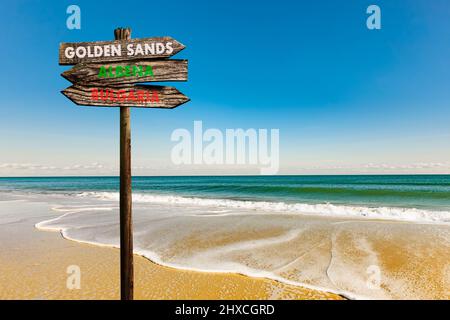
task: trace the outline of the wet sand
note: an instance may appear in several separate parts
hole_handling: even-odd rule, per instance
[[[221,261],[242,263],[256,270],[270,270],[272,275],[299,285],[291,285],[271,279],[230,273],[191,271],[159,265],[141,256],[135,256],[135,299],[339,299],[342,297],[325,291],[344,292],[348,297],[380,299],[450,299],[450,226],[374,220],[325,218],[284,214],[220,216],[206,220],[201,216],[178,216],[174,219],[143,220],[137,205],[135,212],[135,244],[143,248],[159,243],[164,262],[182,258],[190,259],[187,265],[196,264],[199,269],[218,255]],[[116,234],[118,230],[114,217],[118,217],[118,212],[110,211],[81,211],[77,214],[71,213],[63,219],[51,220],[64,214],[57,205],[61,199],[45,201],[0,201],[0,299],[119,299],[119,249],[82,243],[64,239],[59,232],[37,230],[33,225],[46,219],[45,227],[51,229],[55,225],[72,227],[64,233],[66,237],[88,230],[81,238],[101,242],[110,239],[109,233]],[[71,275],[67,273],[67,268],[74,265],[81,269],[81,288],[69,290],[66,284]],[[142,237],[142,231],[154,228],[152,237]],[[79,228],[85,225],[105,226],[98,228]],[[317,290],[303,287],[330,288],[334,289]]]
[[[119,250],[110,248],[78,243],[64,239],[58,232],[46,232],[35,229],[33,224],[42,220],[42,214],[19,219],[0,225],[0,299],[119,299]],[[339,295],[284,284],[273,280],[249,277],[237,274],[200,272],[180,270],[158,265],[141,256],[135,256],[135,299],[342,299]],[[73,265],[79,266],[81,274],[80,289],[67,289],[67,282],[71,275],[67,273],[67,268]],[[39,204],[34,204],[35,208],[39,211]]]

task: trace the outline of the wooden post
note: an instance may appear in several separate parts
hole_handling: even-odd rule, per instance
[[[131,178],[131,140],[130,117],[130,107],[120,107],[120,266],[121,300],[133,300],[133,279],[134,275],[133,264],[133,242],[132,219],[132,201]],[[119,28],[114,30],[115,40],[123,40],[131,38],[131,29],[127,28]]]
[[[132,211],[132,199],[130,107],[155,108],[172,109],[191,100],[172,86],[134,85],[135,83],[169,81],[187,81],[187,60],[166,60],[186,47],[171,37],[157,37],[137,39],[131,39],[131,28],[118,28],[114,30],[115,40],[103,41],[68,43],[61,43],[59,47],[59,65],[75,65],[72,69],[64,72],[62,76],[74,84],[61,92],[77,105],[111,107],[119,107],[120,111],[120,268],[121,300],[132,300],[134,285]],[[101,68],[112,63],[123,68],[127,66],[153,68],[151,75],[138,73],[130,77],[122,78],[99,77]],[[166,50],[152,50],[129,52],[134,45],[138,48],[150,46],[157,48],[163,46]],[[129,93],[129,99],[118,99],[120,90]],[[112,49],[116,54],[111,55]],[[122,43],[119,47],[117,42]]]

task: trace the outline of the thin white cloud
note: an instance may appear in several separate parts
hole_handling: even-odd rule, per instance
[[[96,162],[94,162],[94,163],[86,165],[77,164],[69,166],[66,166],[61,169],[65,170],[93,170],[104,169],[105,167],[104,165]]]
[[[437,162],[439,163],[432,162],[428,163],[420,162],[421,163],[403,164],[398,164],[394,165],[390,164],[376,164],[370,163],[363,166],[363,168],[374,169],[387,169],[394,170],[401,169],[399,170],[420,169],[426,169],[445,168],[450,166],[450,164],[448,164]]]
[[[348,174],[357,173],[409,173],[413,174],[416,173],[450,173],[450,162],[416,162],[414,163],[405,163],[401,164],[397,163],[368,163],[345,165],[347,164],[325,165],[305,165],[307,166],[298,165],[285,167],[281,170],[283,174],[294,174],[309,173],[313,172],[318,174],[323,173],[344,173]]]
[[[372,174],[395,173],[404,174],[408,173],[412,174],[417,173],[450,173],[450,162],[416,162],[412,163],[374,163],[323,165],[292,165],[281,168],[280,174]],[[0,174],[5,176],[16,175],[20,176],[25,175],[112,175],[118,174],[118,166],[111,165],[107,165],[97,162],[85,164],[74,164],[63,166],[58,166],[45,164],[27,163],[0,163]],[[250,174],[259,174],[244,166],[231,166],[226,167],[218,165],[178,166],[176,165],[155,163],[149,164],[139,163],[132,167],[133,174],[138,175],[203,175]]]
[[[76,164],[69,166],[60,167],[51,165],[47,165],[28,163],[0,163],[0,169],[21,170],[45,171],[78,170],[93,170],[104,169],[105,165],[95,162],[91,164]]]
[[[54,170],[58,169],[58,167],[45,165],[38,164],[24,163],[3,163],[1,164],[0,165],[0,169],[5,169],[3,168],[10,169],[27,170],[31,169],[32,170]]]

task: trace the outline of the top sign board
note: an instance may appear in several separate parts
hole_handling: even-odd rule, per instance
[[[111,62],[161,58],[166,58],[174,55],[186,47],[177,41],[170,37],[156,37],[154,38],[132,39],[124,40],[106,41],[71,43],[61,43],[59,49],[59,65],[74,65],[83,62]]]

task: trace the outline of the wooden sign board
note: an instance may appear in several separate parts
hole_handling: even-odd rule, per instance
[[[61,43],[59,47],[59,65],[73,65],[84,62],[100,62],[127,61],[145,59],[166,58],[174,55],[186,47],[170,37],[153,37],[155,38],[131,39],[108,41],[87,42],[73,43]]]
[[[162,37],[139,39],[131,39],[131,28],[118,28],[114,30],[115,41],[82,42],[78,43],[61,43],[59,49],[59,65],[77,65],[71,69],[60,74],[74,84],[61,92],[77,105],[107,107],[119,107],[120,113],[120,271],[121,300],[132,300],[134,284],[132,211],[131,172],[131,142],[130,107],[153,108],[163,108],[172,109],[190,100],[175,88],[167,86],[139,85],[132,85],[136,83],[163,81],[187,81],[187,60],[163,60],[185,49],[184,45],[169,37]]]
[[[149,82],[176,81],[187,81],[188,69],[188,60],[139,60],[141,61],[121,62],[107,64],[99,63],[79,64],[61,74],[65,78],[74,84],[78,84],[100,86],[127,84]]]
[[[153,108],[159,108],[172,109],[191,100],[173,87],[165,86],[141,85],[114,87],[101,87],[85,86],[76,84],[62,91],[62,93],[76,104],[86,106],[113,107],[130,107]]]

